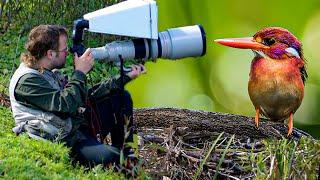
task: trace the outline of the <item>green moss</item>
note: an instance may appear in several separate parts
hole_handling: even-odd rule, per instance
[[[11,132],[11,128],[14,126],[12,115],[9,109],[0,107],[0,150],[0,178],[29,179],[94,179],[122,179],[122,176],[109,170],[106,171],[102,166],[97,166],[90,170],[78,165],[73,165],[69,153],[69,149],[61,143],[53,143],[49,141],[39,141],[31,139],[26,135],[16,136]]]

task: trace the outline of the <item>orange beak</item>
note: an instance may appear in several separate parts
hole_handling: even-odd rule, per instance
[[[269,47],[257,42],[251,37],[248,37],[244,38],[237,38],[219,39],[215,40],[215,42],[220,44],[223,45],[236,48],[244,49],[261,50],[268,49]]]

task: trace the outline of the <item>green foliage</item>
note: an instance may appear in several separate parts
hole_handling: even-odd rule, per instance
[[[6,1],[0,1],[0,32],[6,32],[13,29],[21,34],[21,35],[29,31],[34,25],[45,24],[58,24],[65,25],[68,27],[72,27],[74,20],[80,18],[85,14],[93,11],[113,4],[119,2],[119,0],[97,0],[93,1],[85,0],[31,0],[26,1],[12,0]]]
[[[9,80],[15,70],[20,62],[20,54],[25,51],[24,47],[29,31],[35,26],[41,24],[59,24],[67,27],[70,35],[73,27],[73,21],[83,16],[83,14],[94,11],[121,1],[122,0],[102,0],[88,1],[84,0],[80,1],[72,0],[65,1],[61,0],[37,0],[23,1],[12,0],[8,1],[0,1],[0,62],[0,70],[2,75],[0,78],[0,92],[8,93]],[[104,63],[99,63],[97,62],[94,67],[89,78],[93,85],[110,77],[109,69],[112,74],[118,74],[113,67]],[[89,33],[91,34],[85,34],[86,37],[84,43],[88,47],[103,46],[106,42],[118,39],[120,37]],[[67,57],[67,64],[64,72],[68,75],[72,74],[73,64],[73,58],[71,54]],[[69,38],[69,45],[71,45],[71,38]],[[51,11],[53,7],[55,10]]]
[[[5,34],[0,36],[0,44],[1,44],[0,48],[0,52],[4,52],[0,54],[0,70],[1,74],[0,79],[0,92],[7,92],[8,90],[9,80],[12,75],[14,71],[17,67],[19,63],[19,58],[22,51],[23,53],[23,47],[25,43],[26,39],[26,37],[22,37],[12,32],[9,32]]]

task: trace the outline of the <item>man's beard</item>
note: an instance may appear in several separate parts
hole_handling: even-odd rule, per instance
[[[55,66],[54,69],[61,69],[65,67],[66,61],[66,57],[63,62],[61,61],[60,60],[55,62]],[[57,61],[59,57],[57,53],[56,59],[57,57]]]
[[[55,69],[61,69],[65,67],[65,64],[55,67]]]
[[[65,62],[63,63],[56,65],[55,69],[60,69],[64,68],[66,63]]]

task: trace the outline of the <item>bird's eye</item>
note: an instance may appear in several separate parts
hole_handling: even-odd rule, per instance
[[[265,45],[270,46],[274,44],[276,42],[275,39],[271,38],[265,38],[262,43]]]

